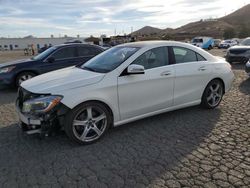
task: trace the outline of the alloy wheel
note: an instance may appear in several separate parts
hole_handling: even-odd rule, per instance
[[[217,106],[220,102],[222,98],[223,94],[223,89],[220,83],[218,82],[213,84],[209,87],[209,88],[207,96],[207,100],[208,104],[212,107]]]
[[[19,78],[18,83],[20,86],[22,83],[23,82],[32,78],[33,78],[33,76],[29,74],[24,74],[26,75],[23,75]]]
[[[79,111],[81,112],[78,112],[73,121],[73,127],[72,125],[73,130],[73,134],[74,134],[76,138],[84,142],[90,142],[98,139],[104,132],[107,126],[107,116],[103,110],[101,108],[93,106],[89,106]]]

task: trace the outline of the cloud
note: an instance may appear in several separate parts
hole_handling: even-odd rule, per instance
[[[129,33],[132,27],[135,29],[148,25],[156,26],[161,28],[172,27],[178,27],[188,22],[202,19],[210,17],[217,17],[222,16],[242,6],[250,0],[240,0],[229,2],[226,0],[172,0],[168,1],[164,0],[155,0],[151,1],[147,0],[97,0],[80,0],[76,1],[68,0],[61,0],[59,3],[58,0],[14,0],[10,1],[6,0],[0,0],[0,23],[1,35],[6,36],[23,36],[27,32],[36,36],[49,36],[50,34],[59,35],[67,34],[76,36],[78,34],[84,36],[105,34],[112,35],[115,29],[120,35],[124,32]]]

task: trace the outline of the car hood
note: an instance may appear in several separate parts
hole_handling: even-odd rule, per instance
[[[234,46],[229,49],[232,50],[230,49],[235,50],[233,49],[237,50],[242,50],[240,49],[245,50],[246,50],[250,49],[250,46]]]
[[[34,60],[28,59],[20,59],[22,60],[17,60],[9,62],[3,63],[0,64],[0,68],[4,67],[11,66],[23,63],[31,62]]]
[[[22,83],[21,86],[22,87],[27,90],[33,93],[46,94],[53,94],[57,93],[58,95],[61,91],[82,87],[96,83],[100,81],[101,81],[105,74],[93,72],[85,70],[75,67],[71,67],[67,68],[51,72],[35,77]]]

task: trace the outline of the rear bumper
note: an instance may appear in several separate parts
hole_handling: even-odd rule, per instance
[[[235,78],[235,76],[233,72],[234,71],[232,71],[228,73],[226,77],[228,79],[224,79],[225,88],[225,92],[227,92],[232,88],[233,82]]]

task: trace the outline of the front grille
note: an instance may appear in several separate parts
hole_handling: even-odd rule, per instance
[[[232,54],[241,54],[246,52],[248,50],[242,49],[237,49],[239,50],[233,49],[231,49],[230,52]]]

